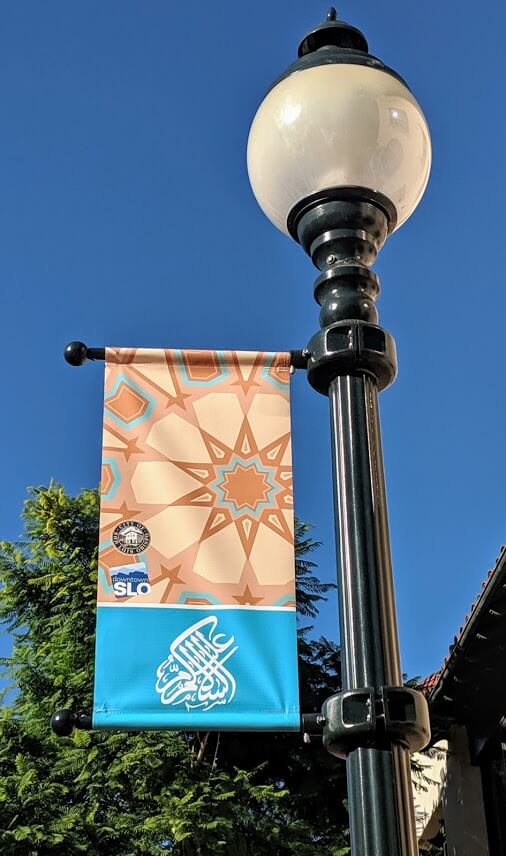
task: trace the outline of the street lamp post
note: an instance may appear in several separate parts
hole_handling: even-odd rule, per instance
[[[323,743],[331,754],[346,758],[352,851],[355,856],[412,856],[417,853],[410,771],[409,753],[425,746],[430,738],[427,704],[420,693],[402,686],[391,564],[377,393],[393,382],[397,368],[394,338],[379,326],[375,303],[380,283],[371,266],[388,235],[410,216],[423,195],[430,169],[431,149],[428,127],[419,105],[400,76],[368,53],[367,41],[360,31],[338,20],[332,7],[326,21],[306,35],[299,48],[299,58],[272,86],[254,117],[248,143],[248,169],[252,188],[262,209],[275,225],[302,245],[320,272],[315,284],[315,298],[320,307],[320,328],[306,347],[308,380],[313,387],[330,398],[336,530],[339,553],[339,586],[343,690],[326,701],[322,708]]]

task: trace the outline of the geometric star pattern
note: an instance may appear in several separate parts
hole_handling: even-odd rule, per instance
[[[293,495],[290,420],[290,357],[288,353],[156,350],[107,348],[106,353],[101,514],[101,543],[100,562],[107,585],[99,588],[99,602],[118,601],[111,590],[111,569],[127,563],[144,562],[152,591],[135,596],[136,603],[192,604],[199,603],[259,606],[285,605],[290,610],[294,605]],[[117,525],[126,520],[140,523],[149,530],[150,542],[142,554],[125,556],[112,541],[112,533]]]

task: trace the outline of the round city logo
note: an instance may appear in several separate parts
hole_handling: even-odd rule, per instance
[[[150,544],[150,534],[148,530],[144,525],[137,521],[130,520],[124,521],[115,527],[112,536],[112,540],[115,547],[121,552],[128,555],[135,555],[144,552]]]

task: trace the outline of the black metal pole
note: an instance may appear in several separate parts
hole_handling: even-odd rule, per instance
[[[377,383],[367,375],[338,377],[331,383],[329,392],[331,419],[336,525],[340,557],[339,580],[343,690],[354,690],[366,687],[400,686],[402,682],[393,590],[378,408]],[[408,750],[400,745],[387,749],[358,747],[349,754],[347,762],[348,794],[353,855],[414,856],[417,851]]]
[[[252,187],[262,208],[272,222],[300,243],[319,271],[313,291],[320,308],[320,329],[306,346],[307,374],[311,386],[330,398],[333,440],[336,532],[340,548],[339,589],[344,682],[342,690],[325,701],[318,724],[322,725],[324,746],[335,756],[347,758],[352,856],[413,856],[417,853],[409,754],[424,747],[431,740],[427,701],[418,691],[402,686],[391,564],[378,409],[378,393],[393,383],[397,370],[395,340],[379,325],[375,302],[379,293],[379,279],[370,268],[385,240],[415,208],[430,165],[430,140],[422,112],[412,124],[405,110],[378,107],[376,85],[398,87],[407,93],[409,89],[397,72],[369,53],[367,39],[358,29],[338,19],[333,6],[324,21],[305,35],[298,48],[298,57],[273,84],[254,119],[248,143],[248,166]],[[407,162],[408,147],[400,146],[393,163],[386,165],[384,129],[402,114],[406,120],[403,134],[423,137],[425,154]],[[357,133],[357,147],[352,153],[342,133],[343,124]],[[356,81],[346,94],[346,108],[339,101],[347,87],[347,74]],[[335,87],[341,94],[334,103],[329,94]],[[290,118],[283,117],[284,105],[289,105]],[[273,157],[266,152],[272,135]],[[366,120],[369,136],[361,134]]]
[[[379,280],[370,267],[396,220],[386,199],[360,187],[324,191],[298,204],[288,217],[295,235],[321,272],[315,283],[315,297],[320,306],[320,329],[307,345],[309,383],[330,400],[336,530],[340,561],[338,570],[343,684],[341,691],[325,701],[322,711],[324,744],[330,753],[346,759],[352,855],[357,856],[416,856],[417,850],[409,753],[426,745],[430,736],[427,703],[420,693],[402,686],[398,636],[392,574],[377,392],[391,385],[398,369],[394,339],[379,326],[375,302],[379,292]]]

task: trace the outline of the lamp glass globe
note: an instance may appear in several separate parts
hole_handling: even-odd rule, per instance
[[[431,142],[427,122],[415,98],[402,82],[388,72],[362,65],[328,64],[297,71],[281,81],[269,92],[257,111],[250,130],[247,152],[248,172],[253,191],[260,206],[271,221],[288,235],[287,218],[293,207],[300,201],[321,190],[354,186],[381,193],[393,203],[397,212],[397,227],[409,217],[422,197],[428,180],[431,162]]]

